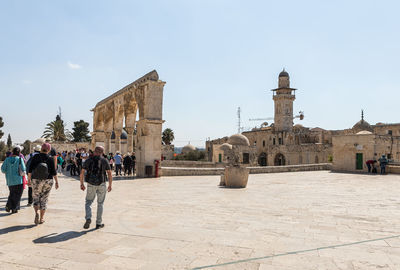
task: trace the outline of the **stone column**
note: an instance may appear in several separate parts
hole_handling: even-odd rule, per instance
[[[105,133],[105,141],[104,139],[105,143],[105,153],[108,154],[110,152],[111,148],[111,136],[112,132],[108,131],[106,132]]]
[[[121,138],[122,130],[114,130],[115,136],[115,152],[120,151],[122,155],[121,146]]]
[[[131,153],[133,152],[133,148],[134,128],[132,127],[128,127],[126,128],[125,128],[127,132],[127,151]]]
[[[138,144],[136,148],[137,170],[137,177],[146,177],[145,166],[153,166],[153,172],[151,176],[155,177],[154,176],[154,160],[161,160],[161,140],[162,126],[163,120],[151,120],[146,119],[138,121],[137,128],[139,133],[137,137],[137,142]]]

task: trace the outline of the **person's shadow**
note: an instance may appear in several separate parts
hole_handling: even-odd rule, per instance
[[[38,238],[33,240],[33,243],[37,244],[46,243],[52,243],[63,242],[72,239],[80,237],[86,234],[95,230],[97,230],[94,228],[92,229],[78,232],[76,231],[70,231],[59,234],[55,233],[49,234]]]
[[[36,226],[37,225],[32,224],[30,225],[21,225],[13,226],[1,229],[0,230],[0,235],[1,235],[13,232],[22,230],[27,229],[29,229]]]

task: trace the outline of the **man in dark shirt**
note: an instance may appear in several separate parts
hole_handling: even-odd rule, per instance
[[[88,158],[84,163],[80,176],[80,187],[83,192],[86,189],[84,183],[84,178],[87,183],[87,190],[85,208],[86,215],[85,216],[86,221],[84,225],[84,229],[88,229],[90,225],[92,213],[91,212],[91,206],[97,194],[97,208],[96,229],[103,228],[102,220],[103,206],[105,199],[107,189],[109,193],[112,189],[112,175],[110,166],[108,160],[103,157],[104,148],[100,146],[96,147],[92,157]],[[107,176],[108,178],[108,190],[106,187]]]

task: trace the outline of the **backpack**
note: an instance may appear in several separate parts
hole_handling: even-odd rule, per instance
[[[46,162],[42,160],[32,172],[32,178],[35,179],[43,180],[48,178],[49,174],[48,166]],[[39,157],[41,158],[40,155]]]
[[[105,183],[105,176],[101,173],[103,172],[102,167],[102,162],[101,158],[96,156],[87,161],[89,164],[87,169],[87,173],[85,178],[86,182],[92,185],[97,185],[95,186],[101,185],[104,181]]]

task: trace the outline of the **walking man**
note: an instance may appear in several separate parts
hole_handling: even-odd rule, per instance
[[[122,156],[121,156],[119,151],[117,151],[115,157],[114,155],[115,167],[116,176],[120,175],[120,176],[122,175],[121,171],[122,173]]]
[[[85,216],[86,221],[84,225],[84,229],[88,229],[91,223],[92,212],[91,211],[91,206],[97,194],[97,208],[96,229],[102,228],[105,226],[102,222],[103,205],[105,200],[106,192],[106,182],[108,177],[108,192],[112,191],[112,175],[110,166],[108,161],[103,156],[104,148],[100,146],[96,146],[93,156],[89,158],[85,161],[82,169],[80,175],[80,187],[82,191],[85,191],[84,178],[87,183],[87,190],[85,208],[86,215]]]

